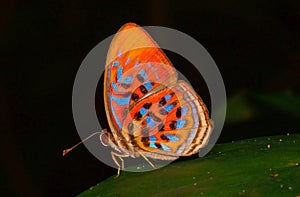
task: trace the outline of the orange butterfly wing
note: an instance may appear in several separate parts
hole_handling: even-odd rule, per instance
[[[143,29],[134,24],[130,23],[122,27],[112,41],[107,57],[104,85],[104,95],[106,111],[110,127],[113,135],[116,140],[122,141],[127,150],[124,151],[142,152],[145,156],[162,159],[173,159],[179,156],[185,156],[193,154],[199,151],[208,141],[212,128],[207,109],[201,99],[188,84],[182,81],[177,81],[177,74],[171,63],[159,47]]]
[[[170,83],[177,80],[177,74],[169,61],[158,46],[143,29],[132,23],[128,23],[121,28],[115,36],[110,46],[107,56],[104,83],[104,97],[106,113],[111,130],[114,135],[117,135],[122,129],[123,122],[128,113],[130,103],[131,104],[143,96],[145,91],[144,89],[140,90],[136,88],[150,81],[156,81],[159,83]],[[160,67],[156,67],[155,63],[164,65]],[[149,73],[146,80],[145,73]],[[145,84],[145,87],[149,87],[150,84]]]

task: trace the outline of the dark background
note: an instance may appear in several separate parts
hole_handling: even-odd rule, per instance
[[[218,143],[250,137],[295,133],[300,131],[299,121],[300,53],[299,46],[300,4],[293,0],[265,1],[226,1],[222,2],[198,1],[133,1],[120,3],[113,1],[18,1],[12,0],[0,2],[0,49],[1,55],[0,94],[1,168],[0,191],[4,194],[28,196],[73,196],[111,176],[116,174],[116,170],[103,164],[94,157],[82,146],[66,157],[61,157],[61,151],[80,140],[72,118],[72,89],[77,70],[84,58],[93,47],[108,36],[112,35],[123,25],[128,22],[134,22],[142,26],[151,25],[170,27],[192,36],[206,48],[217,64],[223,77],[228,97],[228,115]],[[171,58],[176,67],[179,63]],[[195,82],[197,75],[190,79]]]

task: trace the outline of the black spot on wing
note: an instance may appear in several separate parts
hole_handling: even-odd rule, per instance
[[[167,102],[165,98],[166,97],[162,97],[159,102],[159,107],[160,107],[164,106]]]
[[[142,93],[144,94],[148,93],[148,91],[144,85],[141,85],[139,88]]]
[[[173,130],[175,130],[177,122],[178,121],[172,121],[169,125],[169,127]]]
[[[146,103],[142,106],[146,109],[149,109],[152,105],[152,103],[148,102],[150,103]]]
[[[148,142],[149,141],[149,137],[142,137],[141,140],[143,142]]]
[[[161,133],[160,137],[162,140],[169,141],[169,139],[166,135],[162,134]]]
[[[155,145],[158,149],[162,149],[162,148],[161,144],[156,142]]]
[[[134,118],[134,119],[138,121],[141,120],[142,116],[143,115],[139,112],[141,111],[139,111],[135,113]]]
[[[176,111],[176,117],[179,118],[181,117],[181,111],[182,111],[181,107],[178,107]]]
[[[135,93],[132,93],[131,98],[133,101],[137,101],[139,99],[139,95]]]
[[[174,107],[179,103],[179,102],[180,101],[176,100],[171,103]]]

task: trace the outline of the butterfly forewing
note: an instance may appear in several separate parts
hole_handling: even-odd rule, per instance
[[[112,133],[115,138],[123,138],[121,131],[122,130],[123,122],[129,111],[131,106],[145,95],[154,89],[159,83],[168,84],[176,82],[177,78],[177,74],[170,62],[156,43],[152,40],[150,36],[139,27],[134,24],[129,24],[121,28],[112,41],[107,57],[104,81],[104,97],[106,113],[111,130]],[[157,66],[158,63],[161,66]]]

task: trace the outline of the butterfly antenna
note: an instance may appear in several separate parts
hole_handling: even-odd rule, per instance
[[[90,138],[97,134],[100,134],[102,132],[97,132],[93,133],[83,140],[76,144],[70,148],[63,150],[62,156],[64,156],[74,149],[75,148]]]

